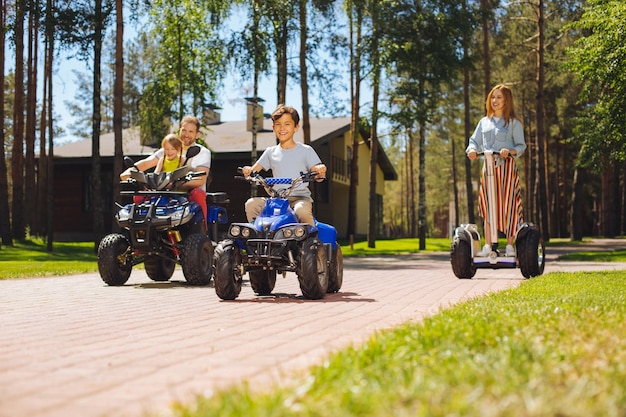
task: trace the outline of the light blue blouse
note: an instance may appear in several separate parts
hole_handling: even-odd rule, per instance
[[[519,157],[526,149],[522,124],[518,119],[511,119],[509,123],[506,127],[503,118],[497,119],[492,116],[488,117],[483,117],[478,124],[473,134],[469,139],[469,143],[466,150],[466,154],[473,150],[480,153],[486,150],[499,151],[503,148],[511,150],[515,149],[516,153],[515,157]]]

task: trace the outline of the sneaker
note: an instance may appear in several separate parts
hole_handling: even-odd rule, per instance
[[[514,257],[515,255],[515,250],[512,245],[508,244],[507,243],[505,251],[505,255],[508,257]]]
[[[480,252],[477,253],[476,256],[483,257],[484,257],[488,256],[491,252],[491,245],[487,244],[485,244]]]

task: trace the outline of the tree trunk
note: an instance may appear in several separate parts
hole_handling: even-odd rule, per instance
[[[472,133],[472,129],[470,113],[470,73],[471,67],[466,63],[463,70],[463,89],[464,111],[464,153],[469,143],[469,139]],[[471,166],[472,165],[470,159],[466,157],[464,158],[465,176],[465,186],[467,198],[467,212],[468,216],[467,221],[470,223],[475,224],[475,223],[473,185],[472,181],[473,179]],[[469,58],[469,51],[467,45],[468,41],[464,39],[463,55],[466,62]],[[458,213],[456,219],[456,225],[460,224],[459,223]],[[455,184],[456,182],[456,175],[455,177]]]
[[[616,222],[615,209],[616,204],[614,190],[615,192],[614,181],[614,163],[605,158],[604,164],[604,168],[601,173],[601,193],[600,216],[600,233],[606,237],[614,237],[615,235]]]
[[[311,134],[309,110],[308,78],[307,71],[307,39],[308,35],[307,20],[307,0],[300,0],[300,73],[300,79],[302,99],[302,123],[303,141],[306,145],[311,143]]]
[[[53,249],[54,233],[54,153],[53,104],[53,69],[54,47],[54,21],[52,12],[54,0],[47,0],[46,13],[46,38],[48,42],[48,47],[46,57],[45,72],[48,85],[47,92],[47,113],[48,141],[47,184],[47,205],[47,251],[51,253]]]
[[[414,175],[415,170],[414,165],[414,134],[412,131],[409,136],[409,146],[408,150],[409,154],[408,175],[407,180],[409,183],[409,210],[410,214],[409,231],[410,237],[417,237],[416,224],[417,222],[415,206],[416,206],[415,193],[415,188]]]
[[[545,79],[544,70],[544,4],[543,0],[539,0],[538,5],[538,28],[537,65],[537,96],[536,100],[537,120],[537,157],[538,179],[539,205],[541,224],[541,229],[545,242],[549,241],[550,237],[547,180],[547,148],[546,144],[544,90]]]
[[[583,198],[582,194],[584,182],[583,178],[583,169],[578,167],[574,171],[571,200],[570,221],[570,239],[574,241],[581,241],[583,237],[582,220],[582,214]]]
[[[278,86],[277,91],[277,104],[286,104],[287,69],[287,55],[288,33],[287,17],[282,17],[283,21],[281,22],[277,45],[277,82]]]
[[[39,128],[39,153],[37,183],[37,209],[36,214],[38,226],[42,235],[47,235],[46,223],[47,207],[47,169],[46,134],[47,117],[48,95],[48,77],[53,75],[48,72],[48,50],[50,46],[46,33],[44,29],[44,65],[41,114]]]
[[[41,235],[40,224],[37,218],[37,196],[35,160],[35,142],[37,115],[36,116],[37,93],[37,76],[38,68],[37,64],[38,52],[38,17],[32,0],[30,0],[30,9],[28,21],[28,45],[27,68],[26,116],[25,145],[25,171],[24,169],[26,223],[30,230],[31,235]]]
[[[123,0],[116,0],[116,5],[115,66],[114,95],[113,125],[114,135],[114,155],[112,179],[113,183],[113,197],[116,199],[120,192],[120,184],[119,175],[123,170],[123,138],[122,134],[123,126],[123,94],[124,72],[123,38],[124,34],[123,7]],[[117,230],[117,222],[113,219],[112,230]]]
[[[426,130],[423,122],[422,124],[421,122],[419,130],[419,199],[418,224],[419,246],[420,250],[426,250],[427,221],[426,190],[425,178],[426,176],[426,171],[425,167],[426,163]],[[419,97],[423,97],[422,93]]]
[[[0,235],[2,245],[13,246],[12,240],[10,216],[8,184],[8,170],[4,146],[0,146]],[[4,86],[5,78],[5,45],[6,35],[5,31],[6,25],[6,0],[0,0],[0,84]],[[6,144],[5,129],[5,115],[4,106],[0,106],[0,143]],[[0,102],[5,103],[5,88],[0,89]]]
[[[23,57],[24,43],[23,35],[24,31],[24,19],[25,7],[24,0],[16,0],[15,5],[15,83],[14,108],[14,131],[13,150],[11,160],[11,168],[13,184],[12,218],[13,236],[17,239],[22,240],[26,237],[25,222],[24,197],[24,155],[23,151],[24,143],[24,55]]]
[[[353,20],[354,6],[352,2],[348,5],[350,12],[350,64],[351,72],[350,76],[351,80],[351,129],[352,151],[350,167],[349,204],[348,210],[347,233],[348,238],[356,234],[356,221],[358,170],[359,125],[360,81],[361,83],[360,70],[360,57],[362,10],[356,7],[356,21]],[[356,28],[356,35],[354,32]]]
[[[104,234],[104,223],[103,219],[101,170],[100,151],[101,97],[101,58],[103,34],[103,23],[102,0],[95,0],[94,43],[93,103],[92,149],[91,201],[92,205],[94,226],[94,238],[95,248],[96,250]]]
[[[489,31],[489,26],[491,10],[491,7],[488,0],[480,0],[480,6],[482,14],[482,34],[483,56],[484,87],[484,98],[486,99],[491,89],[490,72],[490,63],[491,59],[490,52],[489,41],[491,37]]]
[[[377,14],[379,6],[376,0],[372,6],[372,33],[371,58],[373,69],[373,76],[372,85],[373,89],[372,108],[372,119],[370,137],[369,197],[368,243],[368,248],[375,248],[379,222],[378,215],[378,199],[376,191],[377,185],[377,178],[378,138],[377,134],[378,112],[378,106],[381,68],[378,43],[379,38]]]

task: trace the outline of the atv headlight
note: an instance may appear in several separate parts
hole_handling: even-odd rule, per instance
[[[300,238],[306,235],[306,231],[304,227],[302,226],[296,226],[294,232],[295,236],[298,238]]]
[[[276,231],[274,238],[278,240],[285,239],[290,239],[303,240],[308,234],[308,227],[301,225],[297,225],[291,226],[284,227]]]
[[[118,222],[124,222],[129,220],[131,216],[130,211],[126,206],[121,209],[118,212],[116,216]]]
[[[232,224],[229,230],[229,234],[230,236],[235,238],[239,237],[244,238],[246,239],[256,235],[256,231],[253,228],[242,225]]]
[[[179,222],[183,219],[185,212],[185,208],[186,207],[183,206],[176,208],[170,216],[172,223]]]

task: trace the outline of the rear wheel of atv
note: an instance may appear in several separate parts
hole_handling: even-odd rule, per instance
[[[186,280],[189,284],[199,286],[208,285],[211,279],[213,258],[213,246],[211,241],[207,235],[199,233],[188,236],[183,242],[181,256],[181,266]]]
[[[231,241],[225,241],[219,243],[215,249],[215,267],[214,284],[217,296],[224,300],[234,300],[240,294],[242,283],[242,278],[239,271],[240,255],[240,249]]]
[[[170,279],[174,272],[176,264],[174,261],[163,258],[159,256],[153,255],[147,255],[144,260],[144,264],[145,270],[150,279],[157,282],[162,282],[167,281]]]
[[[255,270],[251,271],[248,271],[251,286],[254,292],[259,295],[262,296],[271,294],[275,286],[277,273],[276,270]]]
[[[528,231],[524,238],[516,243],[519,265],[522,275],[526,278],[539,276],[543,274],[545,266],[545,244],[542,236],[539,230],[534,229]]]
[[[310,238],[303,243],[300,259],[300,264],[297,273],[300,286],[303,296],[308,299],[319,299],[323,298],[328,288],[329,274],[328,275],[327,255],[323,244],[316,239]]]
[[[343,257],[341,248],[337,242],[336,247],[332,252],[332,258],[330,262],[328,284],[327,293],[334,293],[339,291],[342,285],[343,277]]]
[[[462,279],[470,279],[476,274],[476,269],[471,256],[471,250],[470,245],[467,241],[456,238],[452,241],[450,254],[452,268],[456,277]]]
[[[100,243],[98,249],[98,270],[103,281],[110,286],[120,286],[127,282],[131,273],[132,267],[132,253],[129,242],[126,237],[120,234],[111,234],[104,237]]]

